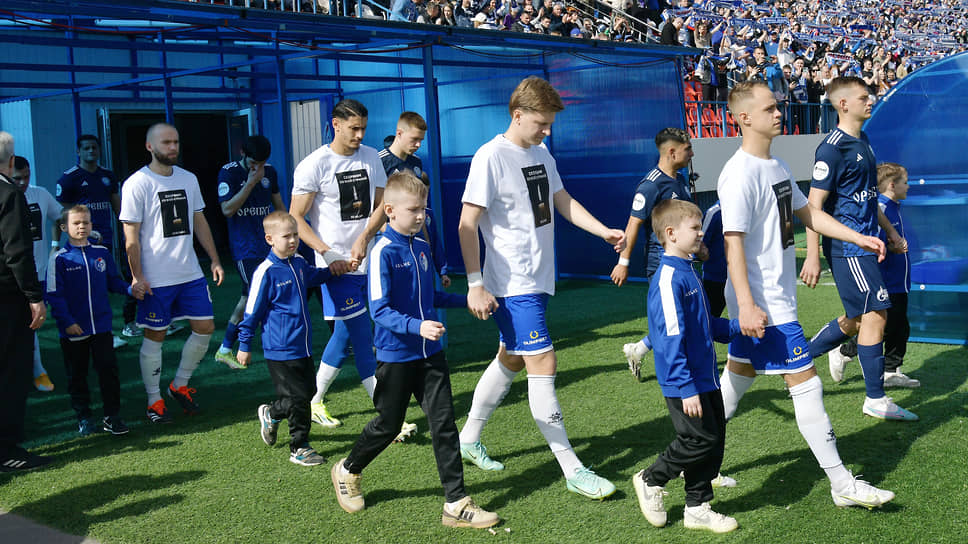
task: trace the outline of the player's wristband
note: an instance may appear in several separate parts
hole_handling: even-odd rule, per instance
[[[327,265],[329,265],[336,261],[347,260],[344,256],[335,251],[331,249],[323,253],[323,258]]]
[[[627,258],[620,257],[618,261],[619,265],[628,267],[631,261]]]
[[[484,285],[482,274],[481,272],[474,272],[472,273],[468,273],[467,278],[468,284],[468,288],[481,287]]]

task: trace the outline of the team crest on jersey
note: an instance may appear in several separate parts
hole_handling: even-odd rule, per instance
[[[632,207],[633,211],[640,211],[644,208],[645,204],[645,197],[640,193],[636,193],[636,194],[633,200]]]
[[[817,161],[814,166],[813,171],[813,179],[820,181],[826,179],[829,174],[829,167],[826,162],[822,161]]]
[[[228,184],[224,182],[223,182],[219,184],[218,189],[218,194],[221,198],[229,194],[230,188]]]
[[[418,166],[414,166],[413,170],[414,174],[418,177],[421,177],[422,175],[422,169]]]
[[[104,272],[106,269],[106,261],[102,258],[98,257],[100,258],[95,259],[95,269],[99,272]]]
[[[111,181],[108,177],[104,176],[106,177],[102,177],[101,181],[104,186],[109,186],[111,182]]]
[[[879,289],[876,296],[877,296],[878,301],[883,302],[887,301],[889,299],[889,295],[885,287],[881,286]]]
[[[262,186],[267,189],[270,187],[270,182],[268,178],[266,177],[264,177],[261,181]]]
[[[425,253],[421,252],[419,256],[419,262],[422,270],[426,272],[428,270],[429,266],[427,257]]]

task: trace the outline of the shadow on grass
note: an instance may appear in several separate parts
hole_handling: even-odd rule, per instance
[[[184,495],[177,493],[158,493],[163,489],[200,479],[205,475],[205,471],[182,471],[160,476],[133,475],[105,479],[101,481],[72,488],[17,507],[10,512],[32,519],[43,520],[53,526],[73,534],[87,534],[91,525],[110,522],[123,518],[141,516],[183,501]],[[109,506],[115,501],[138,493],[151,493],[152,497],[126,503],[122,501],[115,506]]]

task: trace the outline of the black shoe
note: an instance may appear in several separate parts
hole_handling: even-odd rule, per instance
[[[14,447],[4,452],[0,457],[0,472],[14,472],[32,470],[46,465],[52,462],[53,458],[48,456],[41,456],[33,454],[19,447]]]
[[[197,391],[195,389],[184,386],[177,389],[171,383],[167,391],[169,396],[178,402],[186,415],[196,415],[201,412],[198,405],[194,400],[192,395]]]
[[[103,430],[112,434],[113,435],[123,435],[128,433],[129,429],[120,416],[108,416],[103,418]]]

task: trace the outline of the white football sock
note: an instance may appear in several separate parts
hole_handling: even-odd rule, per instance
[[[824,407],[822,395],[823,391],[822,383],[819,377],[815,376],[808,380],[789,389],[793,401],[796,419],[798,427],[822,469],[825,471],[835,489],[842,489],[841,483],[851,477],[849,472],[843,465],[836,446],[836,438],[830,421]]]
[[[190,379],[193,373],[208,350],[211,334],[199,334],[193,331],[185,342],[181,355],[181,360],[172,384],[176,390],[181,387],[187,386]]]
[[[371,376],[360,381],[372,401],[376,384],[376,380],[375,376]]]
[[[162,342],[157,342],[144,337],[142,341],[139,360],[144,384],[148,399],[148,407],[161,399],[160,390],[160,382],[162,362]]]
[[[321,361],[316,376],[316,394],[311,398],[311,403],[322,403],[324,396],[332,382],[334,381],[340,370],[340,367],[333,367]]]
[[[727,420],[731,419],[736,411],[740,400],[754,382],[755,377],[749,377],[734,373],[725,368],[721,378],[721,390],[723,398],[725,411],[725,416]]]
[[[554,387],[555,376],[528,375],[528,391],[529,403],[533,418],[556,458],[566,478],[570,477],[583,466],[571,446],[563,424],[563,418]]]
[[[507,368],[496,357],[487,368],[476,385],[468,417],[460,434],[460,443],[473,443],[479,441],[484,426],[496,408],[506,396],[517,373]]]

